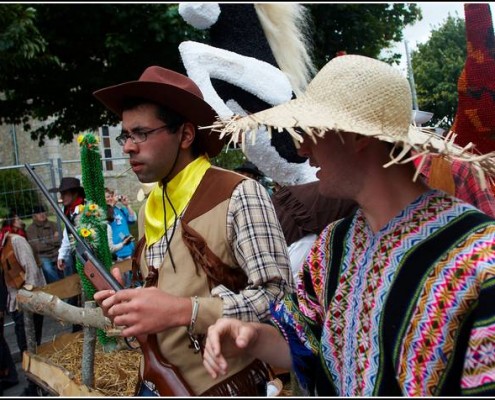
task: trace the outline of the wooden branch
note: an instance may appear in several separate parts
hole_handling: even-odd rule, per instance
[[[24,310],[23,315],[25,333],[27,346],[27,350],[30,352],[35,353],[37,344],[36,341],[36,335],[34,322],[33,313],[28,310]]]
[[[87,386],[93,388],[95,383],[94,372],[95,349],[96,343],[96,329],[92,327],[84,326],[84,337],[83,344],[81,374],[82,372],[82,383]],[[94,310],[97,306],[95,301],[85,301],[85,310]]]
[[[70,323],[106,330],[112,329],[112,324],[110,320],[103,315],[100,308],[90,309],[86,309],[73,306],[63,301],[56,296],[40,291],[30,291],[23,289],[19,289],[17,296],[17,300],[20,308],[27,310],[31,312],[46,315],[58,320]]]

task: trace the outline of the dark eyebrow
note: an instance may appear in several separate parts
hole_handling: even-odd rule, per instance
[[[121,128],[121,133],[125,134],[129,134],[136,133],[145,132],[150,130],[142,127],[136,127],[129,131],[122,129]]]

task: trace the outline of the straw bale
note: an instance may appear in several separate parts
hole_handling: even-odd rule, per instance
[[[99,342],[95,347],[94,376],[95,388],[106,396],[114,397],[123,396],[133,396],[137,382],[139,366],[141,355],[140,350],[121,349],[109,352],[105,352]],[[72,373],[74,377],[74,382],[78,384],[82,384],[81,371],[83,340],[82,336],[68,343],[63,347],[45,355],[48,360]]]

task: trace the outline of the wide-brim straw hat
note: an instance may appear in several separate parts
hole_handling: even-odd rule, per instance
[[[226,119],[219,118],[211,128],[220,132],[222,137],[229,137],[230,142],[244,144],[244,140],[256,140],[257,133],[265,130],[270,135],[286,129],[297,143],[303,141],[302,131],[313,139],[321,137],[327,132],[348,132],[375,137],[383,141],[398,144],[402,149],[386,166],[396,163],[405,163],[427,153],[441,154],[448,158],[465,160],[475,165],[482,178],[485,172],[495,176],[494,154],[480,155],[474,153],[472,144],[462,147],[455,145],[453,134],[442,137],[435,134],[433,130],[411,125],[412,97],[408,80],[399,70],[379,60],[359,55],[343,55],[330,60],[311,81],[304,94],[288,102],[257,113],[242,117],[236,116]],[[412,157],[408,151],[414,150]]]
[[[93,95],[110,110],[122,118],[123,107],[127,99],[134,98],[142,98],[166,107],[184,117],[198,127],[209,126],[214,122],[216,114],[212,108],[203,98],[202,92],[192,79],[182,74],[159,66],[150,66],[145,70],[137,81],[131,81],[112,86],[95,91]],[[223,147],[224,143],[216,132],[212,133],[208,130],[198,130],[196,140],[199,144],[200,149],[204,151],[211,157],[217,156]]]

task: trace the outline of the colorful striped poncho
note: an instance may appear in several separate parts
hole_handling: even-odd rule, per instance
[[[440,191],[430,190],[414,201],[376,234],[371,231],[360,210],[354,216],[329,225],[317,239],[300,273],[297,291],[272,308],[273,322],[289,340],[295,372],[302,386],[311,394],[349,396],[385,396],[482,395],[495,395],[495,221],[471,206]]]

